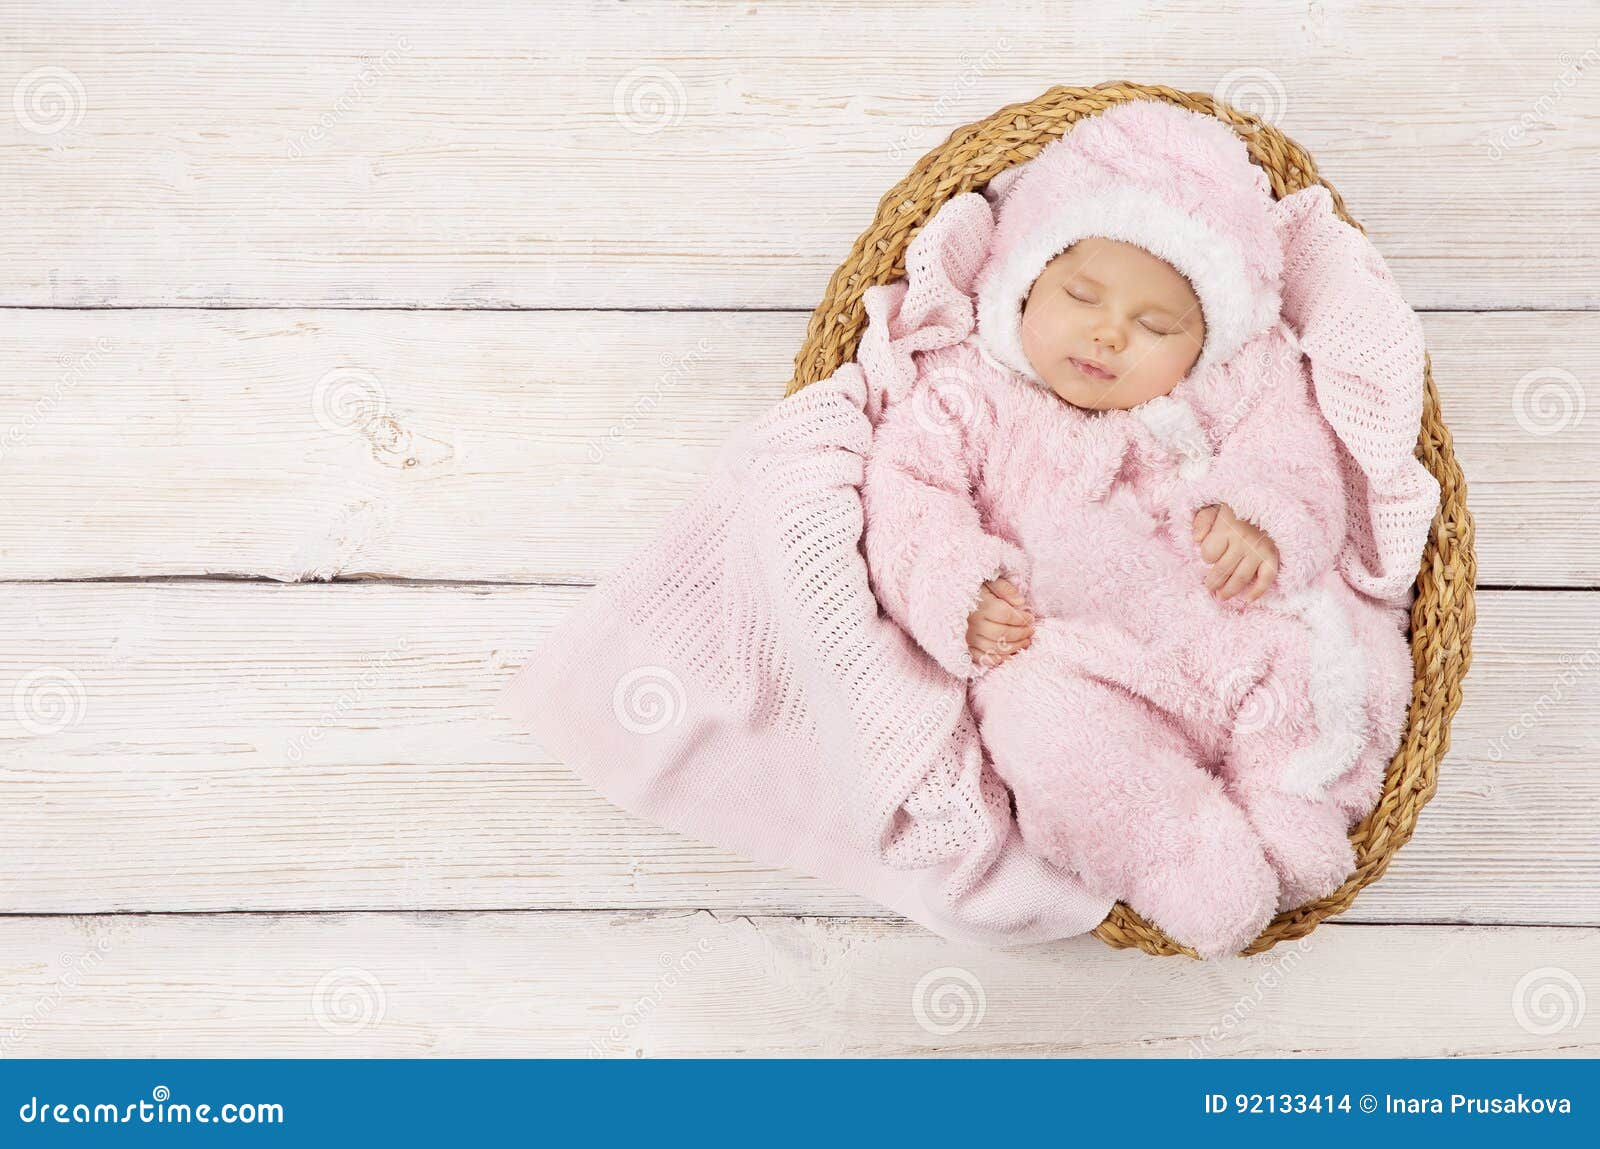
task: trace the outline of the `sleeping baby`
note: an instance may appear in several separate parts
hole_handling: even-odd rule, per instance
[[[1020,834],[1031,851],[1078,874],[1095,894],[1124,901],[1205,958],[1238,952],[1279,912],[1332,893],[1355,868],[1348,828],[1371,809],[1396,742],[1388,733],[1409,689],[1409,667],[1367,653],[1382,646],[1381,622],[1335,569],[1346,534],[1346,495],[1336,435],[1319,411],[1294,331],[1281,316],[1284,235],[1266,179],[1230,127],[1163,101],[1127,101],[1086,119],[1031,160],[940,209],[958,222],[967,214],[986,243],[971,284],[977,329],[967,339],[917,354],[915,379],[876,425],[862,485],[867,569],[882,608],[948,671],[965,678],[983,742],[1013,796]],[[907,262],[930,256],[914,243]]]

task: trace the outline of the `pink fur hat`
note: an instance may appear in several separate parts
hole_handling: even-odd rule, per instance
[[[1162,100],[1125,101],[1083,120],[1028,161],[997,174],[983,191],[998,217],[990,248],[976,282],[978,343],[987,357],[1043,386],[1022,349],[1021,310],[1034,281],[1052,259],[1084,236],[1100,236],[1138,245],[1166,261],[1187,278],[1201,303],[1206,335],[1201,354],[1186,378],[1197,379],[1212,366],[1222,364],[1279,318],[1282,247],[1274,227],[1274,202],[1265,172],[1251,162],[1245,144],[1225,122]]]

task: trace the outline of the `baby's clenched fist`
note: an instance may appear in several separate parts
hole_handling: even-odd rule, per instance
[[[996,666],[1031,643],[1034,625],[1034,618],[1019,590],[1007,579],[997,578],[985,581],[981,587],[978,605],[969,616],[966,639],[971,657],[979,666]]]
[[[1242,591],[1247,591],[1245,601],[1250,602],[1260,598],[1273,584],[1279,567],[1279,554],[1271,537],[1253,524],[1239,518],[1227,503],[1204,506],[1196,513],[1193,526],[1193,538],[1199,545],[1202,559],[1213,566],[1205,580],[1205,587],[1225,600]]]

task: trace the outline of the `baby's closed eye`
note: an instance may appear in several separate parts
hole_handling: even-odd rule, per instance
[[[1062,288],[1069,297],[1081,303],[1097,306],[1098,300],[1090,289],[1074,284],[1067,284]],[[1177,333],[1170,325],[1148,316],[1141,316],[1139,320],[1141,326],[1151,333],[1161,337],[1167,337]]]

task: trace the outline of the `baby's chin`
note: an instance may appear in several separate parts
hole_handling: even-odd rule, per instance
[[[1124,401],[1120,389],[1115,382],[1101,387],[1075,378],[1051,380],[1051,390],[1066,403],[1082,410],[1094,412],[1125,409],[1136,404]]]
[[[1075,407],[1088,411],[1127,410],[1160,395],[1169,394],[1173,387],[1160,388],[1159,384],[1153,385],[1147,380],[1132,382],[1121,380],[1100,383],[1082,378],[1070,367],[1064,372],[1058,372],[1046,377],[1052,391],[1065,402]]]

